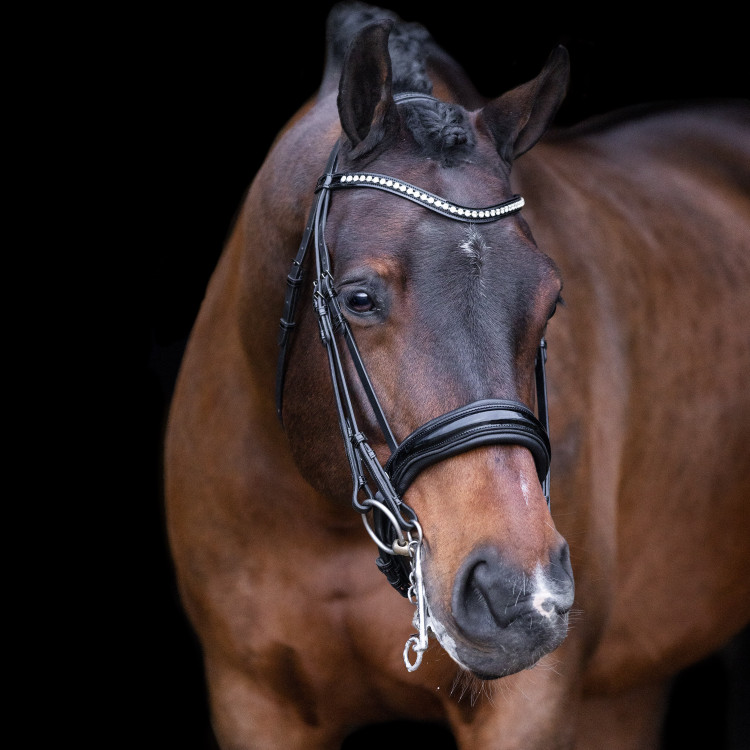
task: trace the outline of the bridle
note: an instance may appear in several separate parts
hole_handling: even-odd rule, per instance
[[[513,400],[485,399],[457,408],[425,423],[397,444],[366,370],[349,325],[341,311],[332,274],[330,253],[325,241],[325,227],[332,191],[353,188],[373,188],[399,195],[451,219],[471,223],[488,223],[516,213],[525,205],[520,195],[486,208],[463,207],[393,177],[371,173],[337,173],[338,143],[331,152],[324,175],[317,181],[314,200],[297,254],[289,271],[279,339],[276,396],[278,417],[282,420],[282,400],[289,336],[295,325],[295,310],[303,278],[303,265],[311,241],[315,249],[316,275],[313,285],[313,302],[322,342],[326,348],[340,427],[353,481],[352,505],[362,516],[366,530],[381,551],[376,563],[393,587],[417,606],[415,620],[420,632],[407,640],[403,656],[408,671],[415,671],[427,646],[427,616],[421,569],[422,531],[414,511],[401,498],[420,471],[432,464],[480,446],[492,444],[522,445],[531,451],[549,508],[550,451],[545,368],[547,343],[542,337],[536,359],[535,370],[538,419],[526,405]],[[357,423],[336,334],[344,339],[360,381],[391,453],[384,467],[379,461]],[[426,95],[410,94],[394,97],[400,101],[412,99],[432,99]],[[410,646],[417,653],[414,663],[408,659]]]

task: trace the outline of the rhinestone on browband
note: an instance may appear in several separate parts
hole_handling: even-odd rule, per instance
[[[472,208],[449,202],[440,197],[406,182],[384,175],[372,173],[335,173],[326,175],[319,181],[317,189],[326,188],[371,187],[383,190],[401,196],[450,218],[468,222],[482,223],[494,221],[505,216],[518,212],[525,204],[524,198],[517,195],[502,203],[482,208]]]

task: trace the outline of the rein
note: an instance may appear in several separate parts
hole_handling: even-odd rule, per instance
[[[535,364],[538,418],[521,402],[497,399],[480,400],[441,415],[418,428],[400,444],[396,441],[366,370],[349,325],[340,308],[332,274],[330,253],[325,241],[325,227],[332,190],[364,187],[382,190],[404,197],[450,219],[473,223],[489,223],[518,212],[525,203],[520,196],[483,209],[456,205],[406,182],[382,174],[336,172],[338,143],[330,154],[324,175],[318,181],[312,206],[297,255],[288,274],[284,309],[280,324],[276,393],[277,414],[282,421],[283,388],[290,332],[295,328],[295,312],[303,277],[303,264],[310,244],[315,248],[316,277],[313,283],[313,303],[318,321],[321,340],[326,349],[340,427],[353,481],[352,506],[361,514],[366,530],[380,550],[376,563],[391,585],[416,606],[415,622],[420,632],[408,638],[403,655],[408,671],[416,670],[427,647],[427,608],[421,571],[422,531],[414,511],[400,498],[421,470],[439,461],[480,446],[491,444],[518,444],[530,449],[549,508],[550,451],[545,367],[547,342],[541,340]],[[392,454],[383,467],[358,425],[336,335],[342,336],[369,402]],[[405,95],[396,99],[415,98],[432,99],[425,95]],[[417,655],[412,663],[409,658],[410,647]],[[367,518],[372,510],[372,524]]]

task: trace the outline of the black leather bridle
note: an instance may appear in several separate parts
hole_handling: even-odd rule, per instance
[[[421,532],[415,513],[401,498],[418,473],[432,464],[480,446],[492,444],[511,444],[524,446],[530,450],[549,507],[550,451],[545,369],[546,343],[542,337],[535,364],[538,419],[525,404],[511,400],[487,399],[473,402],[431,420],[414,431],[399,445],[395,439],[366,370],[349,325],[341,311],[331,269],[331,259],[325,240],[325,227],[332,190],[369,187],[399,195],[451,219],[472,223],[492,222],[517,212],[524,204],[519,195],[503,203],[480,209],[460,206],[395,178],[371,173],[336,173],[338,143],[331,153],[324,175],[318,180],[315,197],[299,249],[287,278],[287,287],[280,333],[276,388],[277,413],[282,420],[282,400],[289,336],[295,325],[295,310],[303,278],[303,265],[311,240],[315,249],[316,275],[313,285],[313,301],[318,320],[321,339],[326,348],[340,426],[353,480],[352,506],[362,514],[368,532],[381,550],[377,563],[393,587],[406,597],[414,581],[414,533],[421,539]],[[343,337],[368,400],[391,452],[385,467],[381,465],[357,423],[336,334]],[[424,95],[406,95],[399,99],[430,98]],[[373,518],[372,527],[366,519],[371,510]]]

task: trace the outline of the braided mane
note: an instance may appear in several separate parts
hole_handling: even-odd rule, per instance
[[[339,76],[350,40],[365,25],[379,20],[390,19],[394,25],[389,37],[389,51],[392,68],[393,94],[411,92],[432,95],[433,85],[427,73],[428,53],[437,46],[428,31],[418,23],[404,22],[392,11],[373,7],[361,2],[344,2],[334,7],[329,17],[327,29],[327,47],[326,80]],[[465,156],[474,147],[474,136],[463,108],[450,103],[420,100],[402,105],[401,112],[406,126],[427,157],[442,161],[447,166]]]

